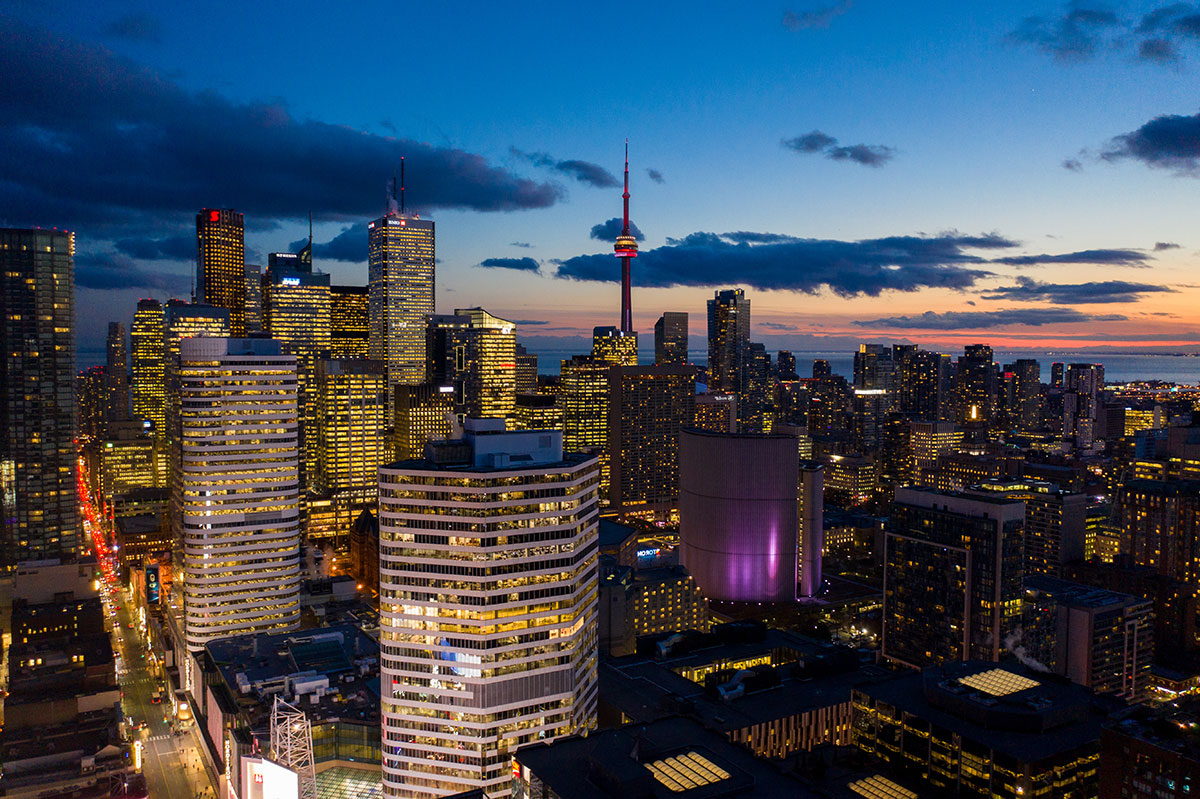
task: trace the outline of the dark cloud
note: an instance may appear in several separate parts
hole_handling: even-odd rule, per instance
[[[1135,23],[1121,18],[1104,6],[1076,0],[1067,6],[1061,14],[1051,17],[1041,16],[1025,18],[1009,36],[1009,40],[1034,46],[1064,62],[1074,62],[1086,60],[1105,50],[1129,52],[1128,48],[1135,45],[1133,56],[1142,61],[1155,64],[1174,64],[1181,60],[1180,46],[1191,43],[1200,38],[1200,4],[1179,2],[1161,6],[1146,13]]]
[[[783,26],[790,30],[795,31],[806,29],[818,29],[828,28],[835,19],[848,11],[853,5],[852,0],[844,0],[836,4],[799,12],[790,10],[785,11],[782,21]]]
[[[75,259],[75,284],[77,288],[92,289],[104,291],[136,288],[165,292],[176,295],[184,295],[190,288],[190,276],[172,272],[147,270],[138,266],[129,258],[121,254],[103,253],[81,253]]]
[[[498,257],[485,259],[478,265],[487,268],[498,268],[525,271],[540,272],[540,265],[538,261],[529,257],[516,258]]]
[[[993,263],[1014,266],[1034,266],[1052,264],[1083,264],[1146,267],[1146,255],[1136,250],[1124,249],[1095,249],[1061,254],[1042,254],[1000,257],[990,261]]]
[[[809,133],[782,141],[783,146],[802,153],[811,153],[823,151],[827,148],[836,144],[837,139],[818,130],[814,130]]]
[[[133,237],[116,239],[113,243],[117,251],[129,257],[141,260],[161,260],[194,261],[197,256],[197,241],[194,233],[183,233],[176,235],[159,238],[139,238]]]
[[[249,220],[303,219],[311,208],[319,219],[362,219],[379,213],[386,176],[403,153],[408,158],[409,195],[420,208],[467,208],[484,212],[547,207],[561,199],[559,187],[522,178],[474,154],[417,141],[381,136],[340,125],[295,117],[281,105],[240,103],[213,92],[190,92],[154,71],[101,48],[9,22],[0,29],[0,172],[5,183],[0,195],[0,224],[58,224],[101,239],[150,232],[166,218],[176,220],[172,233],[183,233],[199,205],[236,207],[245,211]]]
[[[872,145],[858,144],[858,145],[834,147],[827,152],[827,157],[833,160],[849,160],[865,166],[878,167],[883,165],[893,158],[895,150],[891,147],[880,145]]]
[[[1017,28],[1009,34],[1010,40],[1035,47],[1061,61],[1081,61],[1092,57],[1106,41],[1106,37],[1120,28],[1120,21],[1115,13],[1101,6],[1091,6],[1073,2],[1062,14],[1054,17],[1034,16],[1023,19]]]
[[[615,217],[595,225],[590,230],[590,238],[603,241],[614,241],[623,231],[623,219]],[[642,241],[645,237],[635,223],[631,219],[630,226],[630,231],[636,241]]]
[[[344,228],[337,236],[325,243],[313,243],[313,259],[357,263],[367,262],[368,256],[368,232],[366,223],[359,223]],[[289,250],[296,253],[308,242],[307,237],[289,243]]]
[[[658,184],[664,183],[664,178],[661,172],[657,169],[647,168],[646,172],[649,178],[654,182]]]
[[[1017,277],[1017,285],[991,289],[983,297],[989,300],[1012,300],[1054,303],[1064,305],[1137,302],[1144,294],[1151,293],[1174,292],[1167,286],[1121,281],[1106,281],[1077,284],[1064,284],[1044,283],[1025,277]]]
[[[1168,63],[1177,61],[1180,56],[1174,44],[1167,39],[1155,37],[1143,40],[1138,47],[1138,56],[1143,60],[1161,63]]]
[[[534,247],[531,243],[518,241],[510,242],[510,246],[526,249],[530,249]]]
[[[899,236],[858,241],[803,239],[756,233],[719,234],[700,232],[639,253],[636,284],[647,287],[698,286],[728,286],[731,282],[761,290],[785,290],[815,293],[826,287],[840,296],[877,295],[887,290],[912,291],[927,287],[966,289],[991,273],[973,266],[986,263],[985,259],[968,251],[1003,249],[1017,246],[1015,242],[994,234],[967,236],[952,231],[935,237]],[[558,265],[557,277],[578,280],[617,281],[619,273],[608,253],[567,258]],[[767,243],[751,244],[756,239]]]
[[[785,234],[744,231],[735,231],[729,233],[725,233],[722,237],[735,243],[764,244],[801,241],[799,238]],[[668,239],[668,243],[675,243],[679,240]]]
[[[991,311],[968,311],[937,313],[929,311],[917,316],[901,316],[855,321],[854,325],[861,327],[903,329],[948,330],[971,329],[985,329],[1002,326],[1036,326],[1094,322],[1125,321],[1127,317],[1117,314],[1096,315],[1083,313],[1072,308],[1056,307],[1050,308],[1010,309]]]
[[[105,32],[109,37],[133,41],[151,42],[156,43],[161,41],[162,37],[161,23],[158,18],[146,12],[135,11],[124,15],[118,18],[105,27]]]
[[[511,146],[510,150],[514,155],[524,159],[536,166],[553,170],[579,181],[597,188],[616,188],[622,185],[621,181],[609,171],[597,164],[585,161],[572,159],[568,160],[559,160],[545,153],[528,153]]]
[[[532,325],[535,326],[540,326],[547,325],[549,321],[543,320],[514,319],[515,320],[511,320],[514,324],[528,326]]]
[[[1077,172],[1082,172],[1083,166],[1080,160],[1073,158],[1069,158],[1062,161],[1061,166],[1068,171]]]
[[[1179,244],[1171,242],[1164,242],[1160,241],[1155,243],[1154,247],[1154,251],[1162,251],[1181,248]]]
[[[850,161],[866,166],[878,167],[883,165],[893,158],[896,149],[888,146],[859,144],[839,147],[837,139],[819,130],[814,130],[806,134],[782,140],[781,144],[786,148],[799,153],[822,153],[831,160]]]
[[[765,321],[755,323],[759,327],[773,330],[788,331],[794,331],[799,329],[795,325]]]
[[[1200,113],[1191,116],[1175,115],[1165,115],[1154,118],[1134,131],[1114,138],[1100,156],[1106,160],[1134,159],[1152,167],[1170,169],[1182,175],[1200,175]]]

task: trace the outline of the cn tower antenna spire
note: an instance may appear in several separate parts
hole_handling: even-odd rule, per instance
[[[629,212],[629,197],[628,139],[625,141],[625,158],[623,204],[623,226],[621,235],[617,237],[614,247],[615,255],[622,259],[622,288],[621,329],[623,333],[633,333],[631,306],[631,259],[637,257],[638,249],[636,237],[630,233],[631,227]]]
[[[629,189],[629,172],[628,149],[628,138],[625,142],[624,188],[623,196],[623,227],[622,236],[628,236],[630,228],[629,213],[629,200],[630,196]]]

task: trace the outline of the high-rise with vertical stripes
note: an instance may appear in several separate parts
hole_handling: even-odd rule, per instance
[[[186,647],[195,653],[213,639],[235,635],[293,629],[299,624],[299,477],[296,357],[282,354],[280,343],[269,339],[199,337],[182,340],[179,369],[180,465],[173,482],[173,524],[183,554],[182,575]]]
[[[403,384],[414,385],[424,382],[426,346],[425,318],[434,312],[435,262],[435,222],[407,212],[393,201],[387,214],[368,224],[369,286],[368,302],[370,326],[369,357],[384,363],[390,385]]]

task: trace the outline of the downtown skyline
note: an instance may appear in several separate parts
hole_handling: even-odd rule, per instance
[[[340,285],[366,283],[367,222],[383,212],[387,180],[405,155],[410,205],[440,226],[437,311],[480,305],[518,323],[519,336],[533,351],[587,338],[592,325],[618,324],[620,263],[610,250],[619,226],[622,146],[630,138],[632,221],[645,235],[633,268],[633,326],[645,337],[664,309],[700,314],[713,289],[743,286],[755,304],[752,337],[771,348],[836,349],[858,340],[904,340],[948,348],[983,339],[1002,349],[1146,347],[1196,350],[1193,216],[1200,131],[1192,85],[1197,43],[1188,6],[1132,2],[1109,7],[1032,3],[966,12],[933,2],[901,10],[862,1],[762,7],[731,18],[703,8],[544,10],[516,20],[493,10],[415,9],[366,30],[357,18],[333,16],[314,40],[314,5],[286,18],[275,5],[241,10],[242,23],[222,27],[220,14],[99,8],[68,15],[9,9],[0,47],[0,140],[11,190],[0,204],[0,224],[66,227],[76,232],[80,366],[99,360],[107,320],[131,317],[138,297],[187,297],[194,269],[194,212],[201,207],[233,207],[245,213],[248,264],[305,239],[310,209],[316,220],[314,263]]]

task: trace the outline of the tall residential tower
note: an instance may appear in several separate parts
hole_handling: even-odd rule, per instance
[[[0,229],[0,336],[3,356],[0,360],[0,559],[6,568],[24,560],[73,557],[78,551],[78,518],[76,500],[74,322],[74,295],[73,276],[74,234],[66,231],[34,229]]]

